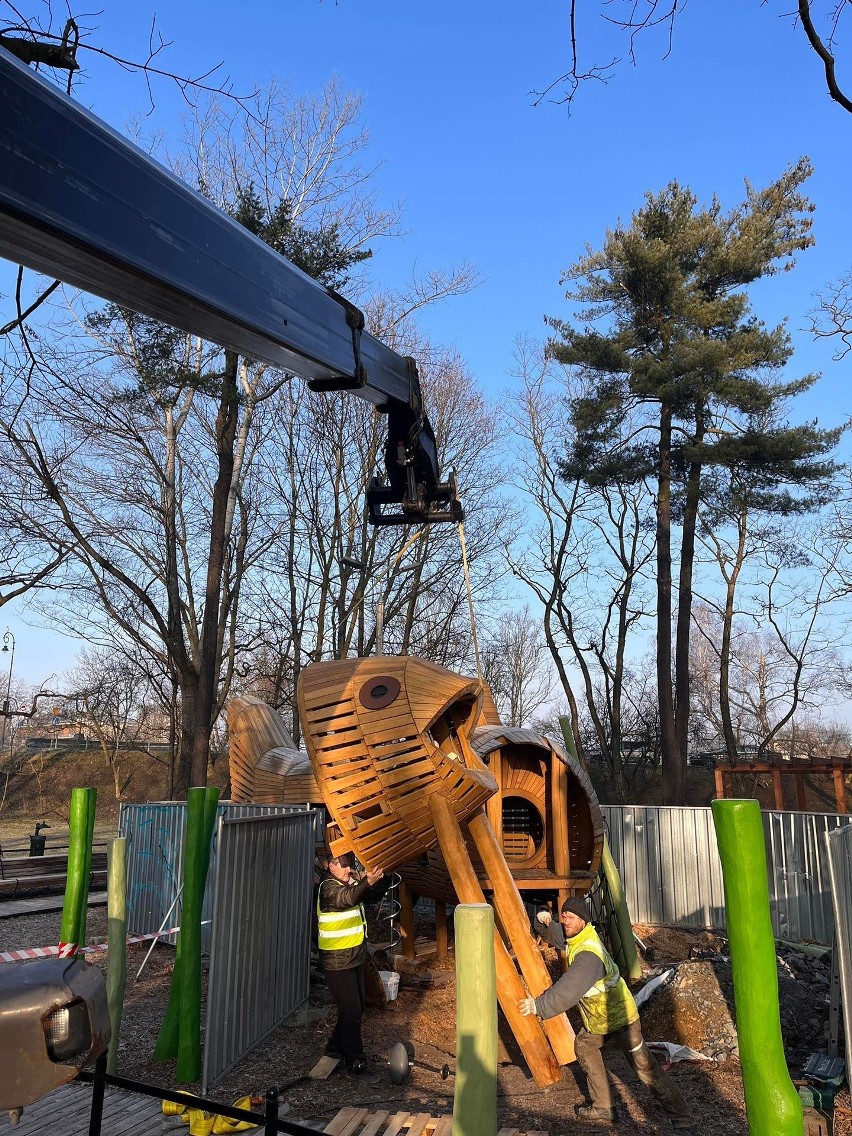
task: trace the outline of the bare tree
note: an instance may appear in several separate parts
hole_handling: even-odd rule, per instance
[[[636,48],[640,37],[656,34],[662,41],[664,56],[673,51],[677,20],[683,19],[688,0],[601,0],[598,14],[609,30],[615,32],[614,55],[585,63],[587,55],[582,46],[582,35],[578,33],[578,20],[596,6],[576,0],[568,0],[569,38],[569,61],[567,69],[536,96],[537,103],[548,97],[569,105],[573,102],[580,88],[590,80],[606,83],[613,72],[627,58],[632,65],[637,62]],[[797,0],[793,8],[780,8],[780,14],[792,18],[821,62],[826,89],[831,99],[845,110],[852,113],[852,99],[838,80],[836,54],[841,23],[848,7],[844,0],[816,5],[810,0]],[[763,7],[771,7],[763,0]]]
[[[527,604],[518,610],[505,612],[498,616],[487,637],[484,650],[484,674],[504,721],[511,726],[530,726],[551,700],[554,690],[554,676],[550,655],[543,638],[541,624],[532,614]]]
[[[836,539],[827,541],[824,530],[813,528],[810,541],[800,521],[793,540],[777,540],[754,552],[748,583],[749,603],[731,616],[726,600],[712,605],[705,602],[698,610],[696,621],[700,642],[693,659],[693,672],[697,681],[698,704],[693,709],[717,725],[728,754],[734,758],[744,746],[755,747],[760,754],[775,747],[796,723],[798,714],[812,714],[839,690],[843,668],[839,651],[845,631],[831,608],[840,595],[837,568],[841,548]]]
[[[147,692],[142,677],[129,659],[112,650],[84,649],[66,677],[66,686],[74,692],[74,715],[80,727],[89,729],[96,737],[105,760],[112,773],[116,800],[121,800],[127,780],[123,772],[121,755],[134,747],[142,731],[144,723],[143,711]]]
[[[145,318],[110,305],[90,315],[83,328],[95,341],[83,363],[80,344],[61,326],[53,343],[42,337],[30,353],[32,368],[17,373],[18,404],[11,404],[3,422],[6,441],[48,502],[39,521],[40,533],[57,532],[74,551],[74,567],[66,566],[62,599],[78,603],[71,621],[78,624],[80,610],[97,614],[139,644],[180,687],[181,742],[176,791],[206,782],[210,731],[227,693],[236,655],[247,646],[237,615],[244,580],[277,536],[276,516],[263,481],[251,479],[258,451],[269,444],[268,406],[290,377],[229,351],[223,352]],[[261,183],[256,149],[237,167],[236,152],[228,149],[230,180],[214,183],[211,176],[201,185],[280,251],[301,255],[308,267],[328,270],[327,283],[342,284],[349,268],[363,258],[359,234],[344,233],[345,207],[320,231],[316,219],[331,218],[335,195],[363,194],[364,173],[352,160],[351,134],[359,132],[349,104],[334,87],[289,116],[284,98],[270,99],[262,137],[285,154],[266,154],[267,165],[285,164],[302,189],[298,202],[279,196],[285,190],[271,175]],[[103,386],[95,390],[89,368],[94,368]],[[287,132],[316,129],[317,136]]]
[[[527,503],[530,522],[510,557],[511,570],[536,596],[542,606],[544,634],[563,692],[569,703],[575,736],[581,741],[590,735],[580,727],[581,715],[592,724],[595,752],[604,755],[617,783],[623,767],[625,684],[629,643],[647,612],[644,571],[653,553],[653,531],[649,519],[650,499],[643,486],[612,486],[599,490],[563,478],[558,467],[571,430],[568,403],[574,391],[565,373],[553,367],[531,343],[521,341],[516,359],[519,387],[510,401],[515,453],[514,485]],[[578,671],[584,707],[571,682],[574,669]]]

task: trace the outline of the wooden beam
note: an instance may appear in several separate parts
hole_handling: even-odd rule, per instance
[[[493,886],[493,897],[495,906],[530,993],[536,998],[552,985],[547,968],[532,936],[529,918],[519,893],[516,888],[484,809],[480,809],[466,822]],[[544,1021],[544,1028],[560,1066],[575,1061],[573,1031],[564,1013]]]
[[[784,811],[784,803],[783,788],[780,769],[776,767],[772,769],[772,774],[774,797],[774,806],[777,811]]]
[[[717,766],[714,770],[715,790],[716,799],[725,799],[725,792],[724,775],[722,769]]]
[[[400,928],[402,952],[405,958],[412,959],[416,958],[415,945],[415,936],[413,906],[411,893],[405,882],[401,880],[400,887],[400,901],[401,905],[400,918]]]
[[[561,1070],[545,1035],[540,1021],[534,1016],[522,1016],[518,1008],[518,1001],[527,995],[513,961],[495,928],[495,961],[497,980],[497,995],[500,1006],[526,1060],[536,1084],[542,1087],[558,1082],[561,1077]],[[449,801],[440,794],[431,794],[430,807],[440,847],[460,903],[484,903],[485,899],[465,845],[458,820]]]
[[[843,768],[833,768],[833,775],[837,807],[837,812],[843,814],[847,814],[845,784]]]
[[[447,915],[446,902],[439,900],[435,900],[436,941],[436,957],[437,961],[443,961],[447,958],[448,950],[448,936]]]
[[[559,876],[566,876],[570,874],[570,863],[568,843],[568,806],[567,769],[555,753],[551,753],[550,761],[551,819],[552,830],[551,837],[554,856],[554,871]]]

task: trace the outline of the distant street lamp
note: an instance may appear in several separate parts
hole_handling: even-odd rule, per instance
[[[11,691],[15,645],[15,637],[8,628],[3,635],[2,653],[9,653],[10,657],[6,694],[2,706],[2,731],[0,735],[0,746],[5,746],[7,725],[11,718]]]

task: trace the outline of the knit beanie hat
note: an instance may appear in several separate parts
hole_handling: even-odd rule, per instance
[[[569,897],[561,904],[561,913],[570,912],[587,923],[591,922],[591,917],[586,903],[581,897]]]

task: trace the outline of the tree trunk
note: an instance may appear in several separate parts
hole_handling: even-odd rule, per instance
[[[672,412],[665,404],[661,409],[656,526],[657,588],[657,683],[659,707],[662,765],[662,804],[679,804],[683,793],[684,772],[677,740],[672,682],[672,574],[671,551],[671,454]]]
[[[690,706],[690,666],[689,651],[692,615],[695,544],[702,466],[698,461],[690,462],[687,478],[680,561],[675,658],[675,728],[681,768],[681,793],[685,788],[685,773],[687,765]],[[703,406],[697,405],[696,410],[696,427],[693,442],[697,446],[703,442],[704,430]],[[683,803],[682,799],[670,803]]]
[[[218,627],[225,553],[225,531],[230,490],[233,480],[236,432],[239,415],[237,391],[238,354],[226,350],[219,407],[216,422],[217,476],[213,491],[210,539],[200,646],[200,656],[196,689],[191,751],[191,775],[193,788],[206,786],[210,736],[219,675]],[[182,732],[184,739],[189,738],[185,719]],[[189,709],[184,698],[184,718]]]

